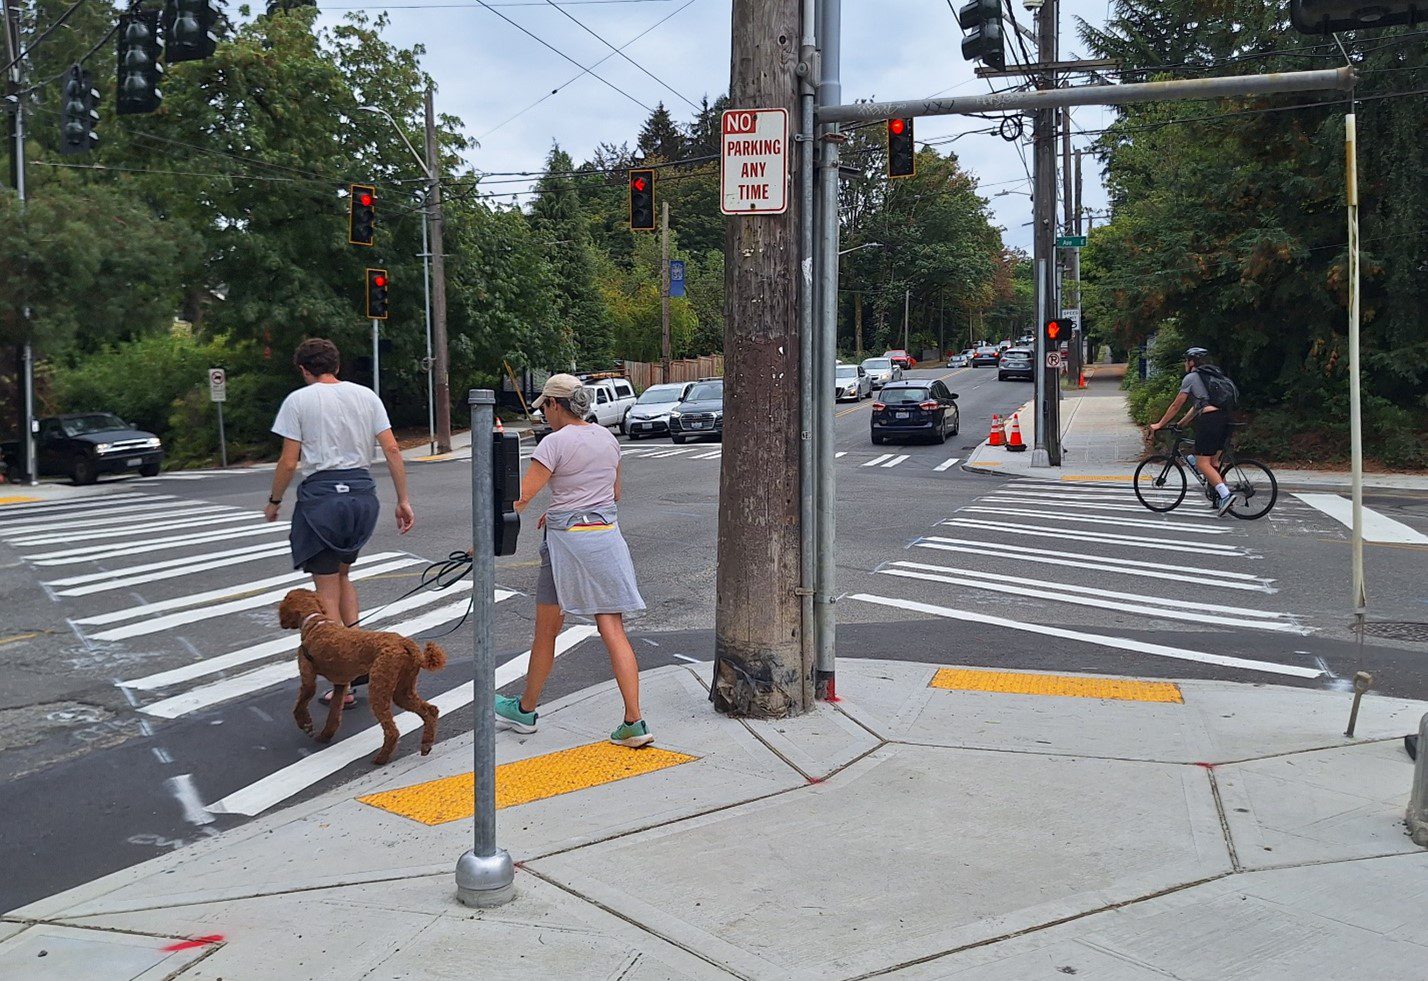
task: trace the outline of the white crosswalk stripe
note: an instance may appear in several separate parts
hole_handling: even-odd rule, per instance
[[[74,531],[63,534],[47,534],[36,537],[16,538],[12,544],[25,547],[129,537],[154,532],[161,532],[199,526],[208,527],[218,524],[262,520],[261,513],[242,511],[237,513],[225,515],[210,515],[146,524],[139,524],[117,529]]]
[[[960,459],[956,457],[952,457],[933,468],[935,472],[942,472],[947,470],[954,466]]]
[[[289,555],[289,546],[285,543],[265,543],[201,556],[203,562],[188,558],[147,564],[122,570],[78,576],[47,583],[51,587],[66,586],[55,590],[57,595],[71,597],[133,587],[147,583],[189,576],[206,571]]]
[[[0,526],[4,526],[7,520],[39,514],[51,514],[113,511],[116,504],[125,505],[174,500],[174,495],[155,495],[136,493],[98,494],[60,500],[10,504],[0,507]]]
[[[910,458],[908,454],[902,454],[894,457],[886,462],[881,464],[881,468],[890,468],[895,467],[903,463]]]
[[[884,453],[862,464],[863,467],[870,467],[879,466],[888,460],[892,458],[893,454],[888,453]]]
[[[1144,528],[1165,530],[1172,526],[1188,534],[1199,535],[1225,535],[1234,533],[1229,528],[1207,527],[1183,523],[1175,519],[1137,518],[1088,514],[1077,512],[1057,512],[1053,520],[1106,525],[1125,528]],[[957,513],[998,514],[1045,519],[1054,517],[1046,511],[1000,507],[968,506]]]
[[[99,549],[89,545],[55,552],[28,554],[23,557],[37,566],[55,566],[91,561],[102,561],[116,557],[126,557],[160,551],[169,551],[179,548],[216,542],[229,542],[235,539],[289,532],[289,522],[262,523],[253,527],[229,529],[144,540],[142,543],[114,544]]]
[[[72,518],[52,518],[42,522],[36,522],[0,529],[0,535],[7,537],[52,534],[62,530],[67,532],[75,528],[77,521]],[[82,522],[85,529],[109,529],[128,526],[155,518],[153,514],[136,515],[108,513],[103,517],[88,518]],[[242,513],[239,508],[222,505],[190,506],[170,509],[165,516],[170,517],[192,518],[207,515],[234,514]]]
[[[1106,533],[1082,531],[1068,531],[1040,525],[1027,525],[967,518],[952,518],[940,523],[945,526],[971,528],[1021,536],[1055,538],[1083,542],[1089,542],[1201,554],[1228,555],[1244,555],[1243,550],[1237,547],[1210,542],[1183,543],[1175,540],[1117,535]]]

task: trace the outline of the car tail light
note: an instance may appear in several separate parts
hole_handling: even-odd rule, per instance
[[[881,411],[886,409],[886,405],[879,401],[875,401],[872,406],[873,411]]]
[[[934,400],[928,400],[919,404],[919,408],[926,411],[933,411],[940,407],[940,403]]]

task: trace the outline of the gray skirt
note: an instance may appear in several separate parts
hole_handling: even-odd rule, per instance
[[[540,548],[541,566],[536,589],[537,604],[559,605],[564,612],[578,615],[619,614],[643,611],[647,607],[639,593],[628,547],[619,529],[617,507],[612,505],[576,512],[547,512],[544,539]]]

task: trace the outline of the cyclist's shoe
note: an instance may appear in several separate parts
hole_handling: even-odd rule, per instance
[[[1236,492],[1231,492],[1219,501],[1216,507],[1217,516],[1223,517],[1233,506],[1236,502],[1237,496]]]

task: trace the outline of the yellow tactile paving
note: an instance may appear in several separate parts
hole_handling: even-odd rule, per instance
[[[1173,683],[1110,678],[1062,676],[1058,675],[943,668],[939,670],[930,683],[930,687],[949,690],[1056,696],[1169,703],[1184,703],[1180,689]]]
[[[528,803],[621,780],[693,761],[699,757],[652,747],[630,749],[603,741],[497,766],[496,774],[496,805],[498,809]],[[474,775],[470,772],[356,798],[362,802],[428,825],[436,825],[473,816]]]
[[[26,503],[35,502],[41,500],[41,498],[30,496],[20,496],[0,496],[0,505]]]

